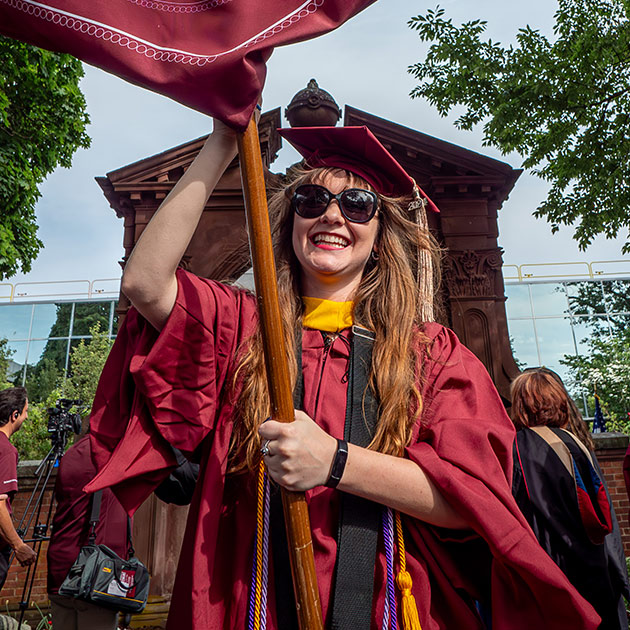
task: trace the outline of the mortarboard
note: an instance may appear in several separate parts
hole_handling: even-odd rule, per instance
[[[345,169],[361,177],[373,186],[378,193],[389,196],[398,196],[411,195],[417,189],[421,197],[426,199],[428,208],[435,212],[439,212],[438,208],[420,188],[403,168],[366,126],[352,126],[350,127],[306,127],[284,128],[278,130],[279,134],[297,149],[311,168],[323,167],[333,167]]]

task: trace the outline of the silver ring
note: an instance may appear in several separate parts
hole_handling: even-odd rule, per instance
[[[270,441],[271,440],[266,440],[262,447],[260,451],[263,457],[270,455],[269,447]]]

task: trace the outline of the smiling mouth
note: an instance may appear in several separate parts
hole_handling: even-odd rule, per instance
[[[346,247],[350,244],[349,240],[341,236],[329,234],[316,234],[309,240],[316,246],[331,249],[342,249]]]

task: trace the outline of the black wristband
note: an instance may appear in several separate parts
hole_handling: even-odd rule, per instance
[[[329,477],[324,486],[331,488],[335,488],[338,484],[342,477],[345,469],[348,453],[348,443],[344,440],[337,439],[337,449],[331,468]]]

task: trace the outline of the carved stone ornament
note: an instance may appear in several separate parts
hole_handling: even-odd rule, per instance
[[[469,250],[461,252],[451,251],[447,253],[443,266],[444,279],[451,298],[495,298],[495,274],[502,268],[502,250],[499,248],[491,250],[479,251]]]
[[[334,99],[329,93],[319,87],[315,79],[311,79],[306,87],[295,94],[291,102],[285,110],[286,117],[292,127],[323,126],[335,126],[341,116],[341,111]]]

